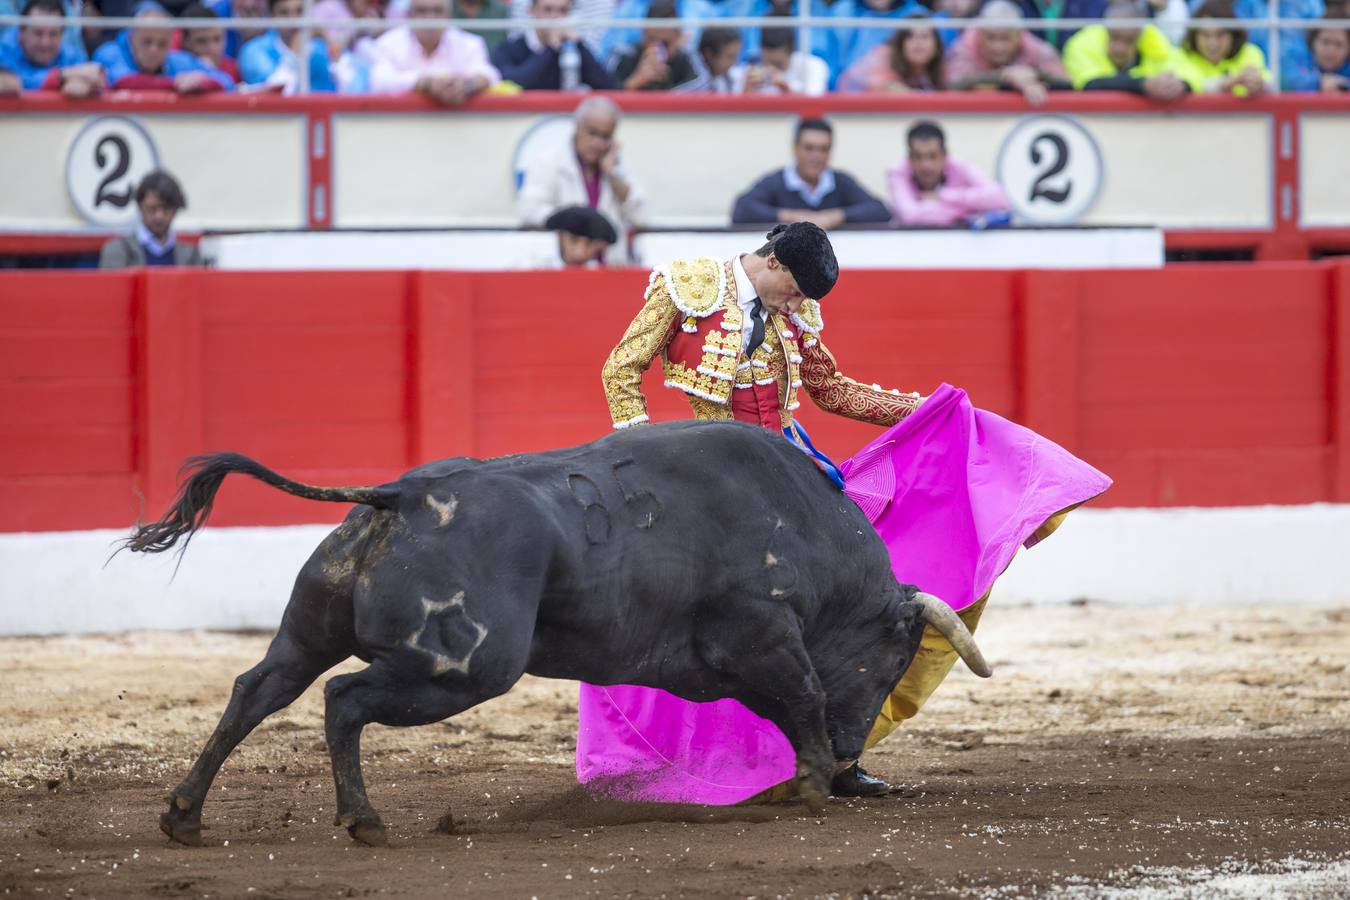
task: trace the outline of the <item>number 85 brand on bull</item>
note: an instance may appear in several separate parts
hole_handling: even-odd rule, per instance
[[[1095,205],[1103,183],[1104,169],[1101,151],[1094,137],[1077,118],[1054,115],[1039,115],[1020,118],[998,149],[996,176],[1008,195],[1016,224],[1071,226],[1081,220]]]

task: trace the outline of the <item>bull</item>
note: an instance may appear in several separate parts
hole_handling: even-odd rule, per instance
[[[190,459],[179,492],[164,519],[138,527],[124,545],[138,552],[182,551],[206,521],[224,477],[238,471],[301,498],[357,504],[301,568],[275,637],[261,662],[237,678],[225,712],[189,773],[170,796],[160,827],[173,841],[200,845],[202,807],[211,782],[233,748],[269,715],[293,702],[322,672],[354,655],[369,667],[326,682],[325,733],[337,793],[336,820],[357,842],[383,846],[387,832],[362,783],[359,741],[367,723],[412,727],[446,719],[509,690],[522,675],[658,687],[693,702],[732,697],[780,728],[797,754],[796,786],[813,811],[818,811],[837,766],[857,758],[884,698],[912,661],[926,623],[940,629],[974,672],[989,672],[969,632],[944,602],[896,581],[885,546],[859,508],[790,443],[762,428],[726,422],[677,422],[622,431],[574,448],[484,460],[456,458],[426,464],[380,486],[328,488],[294,482],[240,454],[222,453]]]

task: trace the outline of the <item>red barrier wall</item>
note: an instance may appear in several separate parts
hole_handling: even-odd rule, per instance
[[[0,531],[120,527],[163,511],[184,457],[209,450],[237,449],[304,481],[341,484],[383,482],[420,461],[450,455],[488,456],[581,443],[608,431],[599,367],[641,299],[644,272],[516,273],[253,273],[178,270],[119,273],[0,273]],[[1102,272],[848,272],[825,305],[826,340],[846,372],[863,381],[928,392],[943,380],[966,388],[977,404],[1032,426],[1105,470],[1117,480],[1107,505],[1232,505],[1350,500],[1350,263],[1288,263]],[[222,491],[216,524],[272,524],[336,520],[343,512],[238,480]],[[875,435],[875,428],[822,414],[806,405],[801,414],[820,447],[839,458]],[[655,419],[687,416],[682,396],[660,388],[654,372],[647,382]]]

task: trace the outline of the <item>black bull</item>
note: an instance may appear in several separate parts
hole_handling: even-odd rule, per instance
[[[140,527],[126,543],[134,551],[163,552],[202,527],[225,475],[239,471],[302,498],[359,504],[305,562],[266,658],[236,680],[228,708],[190,773],[172,794],[160,826],[174,840],[199,844],[203,798],[231,749],[267,716],[295,700],[323,671],[355,654],[369,667],[327,681],[325,729],[337,790],[337,821],[361,842],[383,844],[386,832],[363,787],[358,741],[367,722],[409,727],[443,720],[509,690],[523,674],[661,688],[688,700],[736,699],[780,728],[796,751],[801,792],[816,809],[839,762],[857,758],[885,696],[909,666],[927,621],[943,631],[977,672],[986,668],[963,625],[941,602],[896,582],[885,546],[858,507],[780,435],[734,423],[680,422],[615,433],[581,447],[487,460],[449,459],[417,467],[395,482],[375,487],[323,488],[293,482],[236,453],[199,457],[164,520]]]

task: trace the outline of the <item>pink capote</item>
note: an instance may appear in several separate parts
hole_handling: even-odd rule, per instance
[[[1056,513],[1091,499],[1108,488],[1111,479],[1054,443],[999,416],[973,407],[963,391],[944,384],[910,415],[840,465],[848,494],[859,504],[888,547],[897,579],[933,593],[959,611],[985,595],[1021,546],[1034,544],[1034,532]],[[795,775],[795,753],[777,728],[732,699],[696,704],[651,687],[581,685],[576,763],[579,782],[626,800],[724,805],[737,803]]]

